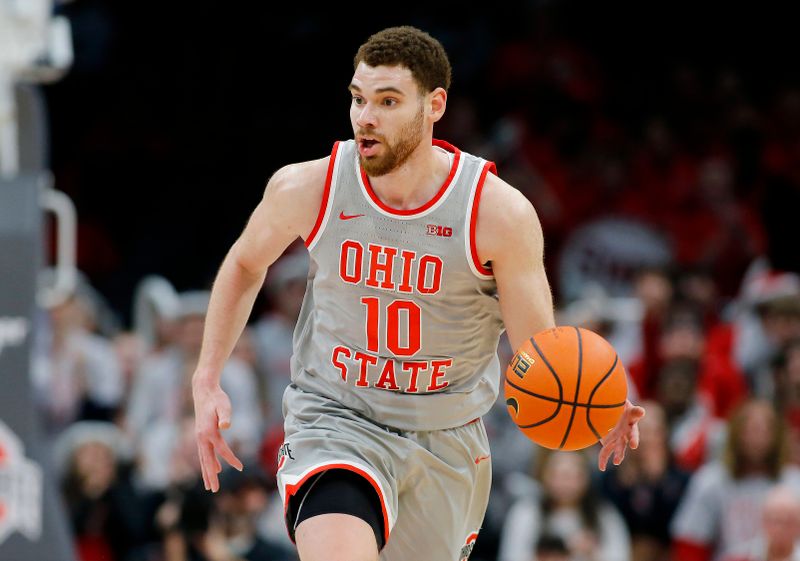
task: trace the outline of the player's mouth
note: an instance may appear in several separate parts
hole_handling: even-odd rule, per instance
[[[375,156],[381,143],[373,137],[363,136],[358,138],[358,148],[359,152],[362,157],[368,157]]]

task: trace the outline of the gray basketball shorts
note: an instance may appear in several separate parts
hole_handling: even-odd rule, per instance
[[[400,431],[376,424],[333,400],[300,389],[293,385],[284,393],[285,439],[278,456],[278,487],[286,512],[291,497],[314,475],[329,469],[346,469],[365,477],[376,491],[381,502],[386,544],[379,557],[384,561],[465,561],[472,550],[484,517],[490,492],[491,464],[487,435],[482,421],[478,419],[460,427],[434,431]]]

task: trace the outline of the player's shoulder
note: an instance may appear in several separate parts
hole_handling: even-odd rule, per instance
[[[481,209],[485,209],[499,219],[506,217],[506,222],[535,212],[531,203],[519,190],[494,173],[487,173],[481,196]]]
[[[526,244],[540,244],[542,235],[540,222],[532,204],[523,193],[495,174],[489,173],[486,177],[479,201],[477,231],[479,253],[488,260],[494,259],[515,241]]]
[[[272,176],[267,185],[267,192],[290,192],[294,194],[319,192],[321,194],[324,188],[325,182],[330,161],[330,156],[317,159],[289,164],[278,169]]]

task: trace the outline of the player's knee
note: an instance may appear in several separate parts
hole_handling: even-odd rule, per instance
[[[332,513],[312,517],[305,520],[298,525],[295,533],[295,537],[301,561],[378,561],[378,548],[373,530],[369,524],[357,517],[344,514]]]

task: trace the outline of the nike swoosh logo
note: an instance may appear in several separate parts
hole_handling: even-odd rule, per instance
[[[346,215],[342,212],[340,212],[339,218],[342,220],[349,220],[354,218],[363,217],[364,215],[365,214]]]
[[[490,455],[487,455],[478,457],[475,459],[475,463],[476,465],[480,463],[480,462],[490,458]]]

